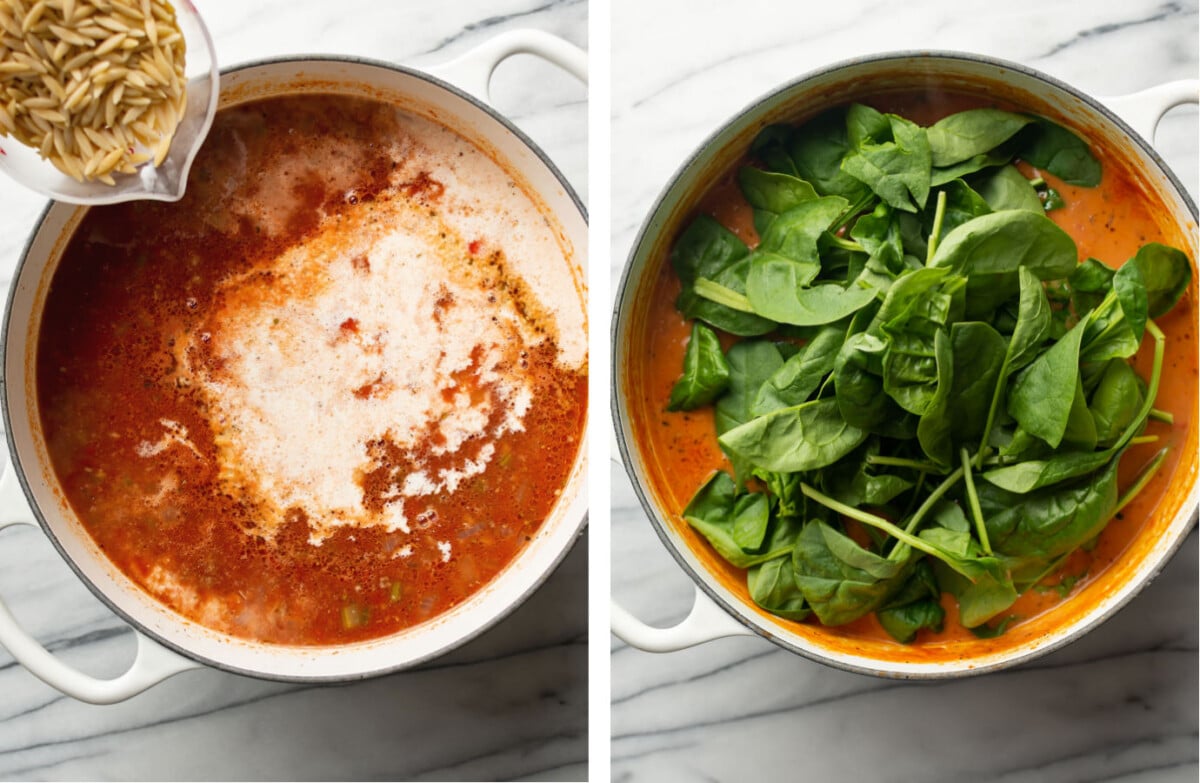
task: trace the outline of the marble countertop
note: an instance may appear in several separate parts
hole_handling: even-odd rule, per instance
[[[253,779],[276,780],[337,779],[584,779],[587,774],[587,537],[586,533],[547,583],[513,615],[471,643],[416,670],[349,685],[313,687],[265,682],[206,669],[186,672],[126,702],[104,708],[75,702],[35,679],[0,648],[0,779]],[[214,37],[220,62],[227,65],[284,54],[327,53],[363,56],[424,68],[446,61],[507,30],[535,27],[587,47],[587,4],[579,0],[469,0],[455,3],[298,0],[237,3],[225,0],[195,0]],[[116,676],[133,660],[133,635],[79,582],[40,533],[24,528],[0,533],[0,593],[30,632],[66,661],[96,676]],[[519,55],[499,66],[491,84],[495,106],[542,146],[581,194],[587,193],[587,90],[577,80],[532,56]],[[6,289],[21,249],[46,202],[5,180],[0,183],[0,284]]]
[[[757,638],[723,639],[678,653],[651,655],[612,639],[612,778],[619,781],[833,780],[1058,783],[1062,781],[1196,781],[1197,777],[1197,534],[1194,530],[1166,569],[1143,593],[1100,628],[1069,647],[1014,670],[960,681],[913,683],[881,680],[825,668]],[[1030,65],[1097,96],[1119,95],[1198,74],[1197,2],[1008,0],[1002,3],[888,2],[778,3],[753,0],[697,8],[694,3],[614,1],[612,19],[612,280],[614,289],[637,230],[666,181],[696,145],[752,100],[806,72],[848,58],[875,52],[929,48],[978,52]],[[653,533],[620,465],[612,469],[612,582],[615,597],[644,621],[663,626],[680,620],[691,606],[692,584]],[[1158,128],[1157,145],[1195,198],[1197,191],[1197,110],[1189,105],[1172,111]]]

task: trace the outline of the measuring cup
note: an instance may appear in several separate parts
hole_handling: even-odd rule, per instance
[[[186,107],[164,160],[156,167],[152,162],[141,165],[135,174],[113,174],[117,184],[109,185],[97,180],[80,182],[59,170],[35,150],[9,137],[0,137],[0,171],[31,190],[57,201],[89,205],[109,204],[138,199],[175,201],[183,196],[190,167],[211,125],[217,106],[219,87],[218,65],[211,36],[193,4],[188,0],[177,0],[174,4],[178,24],[186,44]]]

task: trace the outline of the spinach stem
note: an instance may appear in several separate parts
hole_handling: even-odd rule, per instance
[[[1174,417],[1171,412],[1155,408],[1151,408],[1148,414],[1149,418],[1169,424],[1174,424]]]
[[[936,487],[932,490],[930,494],[912,516],[905,528],[908,533],[914,533],[924,517],[942,497],[962,476],[964,471],[961,466],[951,473]]]
[[[866,249],[859,243],[830,233],[828,236],[830,243],[836,247],[854,252],[867,253]]]
[[[1141,492],[1161,467],[1165,459],[1168,449],[1164,448],[1159,450],[1139,475],[1135,482],[1125,492],[1118,500],[1113,512],[1113,517],[1118,513]]]
[[[1037,585],[1049,576],[1055,573],[1065,562],[1071,552],[1067,552],[1052,559],[1049,564],[1031,580],[1027,582],[1030,586]]]
[[[703,298],[741,312],[754,313],[753,308],[745,295],[706,278],[701,277],[695,280],[694,287],[695,293]]]
[[[945,213],[946,201],[946,194],[945,190],[939,190],[938,192],[933,225],[930,234],[927,249],[927,255],[925,263],[927,267],[934,257],[939,241]]]
[[[811,499],[842,515],[858,521],[887,533],[902,543],[939,559],[946,560],[947,554],[937,547],[900,528],[883,518],[842,503],[820,492],[802,481],[799,486],[802,493]]]
[[[976,470],[982,469],[984,462],[991,454],[991,448],[988,443],[1001,396],[1006,386],[1008,371],[1007,355],[1006,361],[1002,364],[989,408],[979,448],[976,453],[975,466]]]
[[[865,461],[869,464],[908,468],[924,473],[936,473],[940,475],[945,475],[947,471],[930,462],[880,455],[867,455]]]
[[[1153,443],[1159,440],[1158,435],[1145,435],[1132,438],[1129,442],[1129,445],[1139,445]]]
[[[869,192],[851,204],[843,211],[829,228],[828,231],[831,235],[835,235],[857,215],[873,202],[876,197],[873,192]]]
[[[965,446],[960,451],[965,485],[970,508],[982,548],[987,555],[991,555],[992,551],[989,540],[973,478],[971,467],[971,458]]]
[[[1165,351],[1165,335],[1152,320],[1147,319],[1145,328],[1151,335],[1155,342],[1151,376],[1147,388],[1146,396],[1141,409],[1117,443],[1109,450],[1116,454],[1128,444],[1152,410],[1158,391]]]
[[[902,518],[906,518],[912,513],[929,474],[923,471],[918,474],[917,480],[912,491],[912,495],[906,507]]]

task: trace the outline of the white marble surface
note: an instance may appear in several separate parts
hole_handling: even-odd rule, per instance
[[[1197,536],[1194,531],[1168,567],[1150,587],[1104,626],[1066,649],[1015,670],[964,681],[918,684],[879,680],[822,667],[756,638],[724,639],[679,653],[653,655],[612,640],[612,777],[620,781],[846,780],[851,781],[1002,781],[1008,783],[1197,781]],[[1124,94],[1172,79],[1197,78],[1197,2],[1006,0],[1000,3],[892,2],[777,3],[745,0],[735,3],[615,1],[613,14],[612,233],[614,286],[641,221],[667,180],[694,147],[734,113],[777,85],[837,60],[886,50],[930,48],[974,51],[1028,64],[1096,95]],[[693,588],[646,522],[621,466],[612,468],[612,580],[615,597],[645,620],[662,626],[680,620],[690,606]],[[1197,110],[1192,106],[1174,110],[1158,129],[1158,145],[1195,197],[1197,187]]]
[[[583,779],[587,774],[587,536],[583,536],[551,579],[515,614],[473,642],[421,669],[346,686],[308,687],[263,682],[210,670],[187,672],[127,702],[104,708],[77,703],[36,680],[0,648],[0,779],[253,779],[276,780],[335,779]],[[548,31],[586,48],[588,6],[581,0],[469,0],[465,2],[328,0],[195,0],[210,27],[223,65],[271,56],[317,52],[366,56],[425,68],[465,52],[501,31],[527,27]],[[133,655],[133,636],[79,582],[40,533],[21,528],[0,534],[0,593],[36,637],[68,661],[95,675],[112,676],[126,668]],[[518,55],[498,68],[491,86],[494,103],[549,154],[581,194],[587,194],[587,91],[577,80],[528,55]],[[0,182],[0,283],[5,289],[23,244],[45,202],[8,182]]]

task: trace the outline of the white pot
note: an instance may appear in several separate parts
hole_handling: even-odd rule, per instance
[[[3,411],[12,466],[0,481],[0,528],[13,524],[38,524],[87,586],[138,632],[138,653],[130,670],[114,680],[96,680],[59,662],[17,625],[0,601],[0,641],[30,672],[71,696],[98,704],[122,700],[180,671],[205,665],[261,678],[311,682],[355,680],[406,668],[441,654],[469,640],[507,615],[542,583],[571,548],[586,519],[586,443],[582,444],[561,497],[547,520],[517,558],[491,582],[454,609],[430,621],[394,635],[362,643],[332,647],[298,647],[258,644],[213,632],[170,611],[133,584],[97,548],[64,499],[48,459],[37,411],[33,354],[47,290],[63,248],[85,209],[63,204],[49,206],[27,246],[13,280],[3,330]],[[498,37],[430,74],[380,62],[334,57],[305,57],[271,60],[235,68],[221,74],[221,107],[278,95],[317,91],[383,99],[449,127],[487,152],[539,197],[569,248],[579,291],[585,290],[587,223],[582,204],[556,168],[530,140],[486,105],[488,79],[499,61],[519,52],[538,55],[584,79],[587,55],[575,47],[549,35],[533,31],[515,31]]]
[[[1080,610],[1057,609],[1024,624],[997,639],[935,652],[883,642],[850,641],[813,624],[792,623],[756,610],[714,576],[680,529],[687,526],[667,510],[647,477],[648,460],[637,443],[630,422],[628,366],[640,357],[633,340],[659,270],[701,195],[745,154],[757,133],[768,124],[806,119],[834,106],[894,90],[944,89],[989,97],[1080,127],[1088,138],[1132,162],[1142,188],[1171,213],[1177,230],[1174,244],[1197,259],[1197,207],[1148,142],[1160,117],[1172,106],[1196,101],[1200,83],[1193,80],[1171,83],[1134,95],[1102,102],[1024,66],[975,55],[946,52],[903,52],[873,56],[830,66],[784,86],[753,103],[709,137],[681,167],[655,203],[638,236],[618,287],[612,332],[613,412],[621,457],[642,504],[660,539],[696,584],[695,601],[690,615],[672,628],[649,627],[615,603],[612,608],[612,631],[627,643],[647,651],[669,652],[731,635],[760,635],[797,654],[846,670],[897,678],[944,678],[991,671],[1021,663],[1067,644],[1111,616],[1158,573],[1195,523],[1197,500],[1197,420],[1189,415],[1181,460],[1155,519],[1149,519],[1121,561],[1087,587],[1089,597]],[[1190,308],[1190,329],[1197,326],[1197,282],[1180,305]]]

